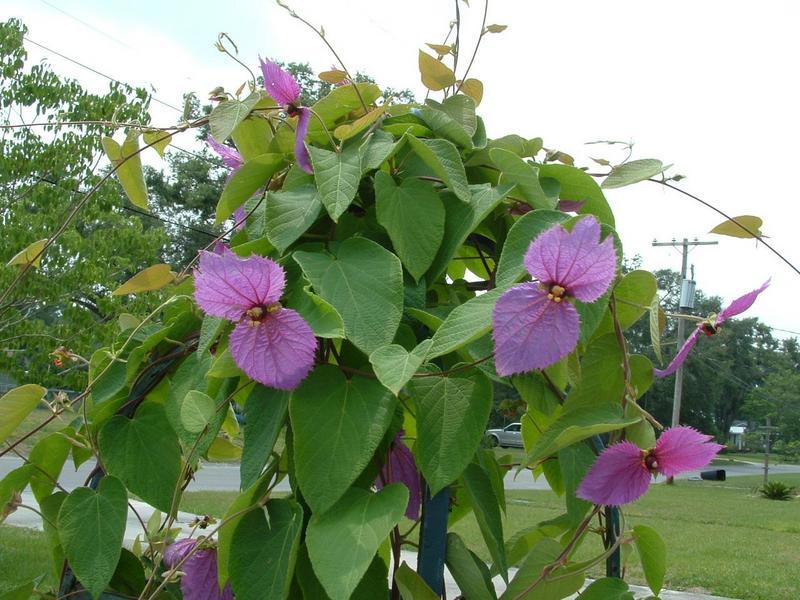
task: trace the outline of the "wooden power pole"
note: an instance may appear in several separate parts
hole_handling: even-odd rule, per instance
[[[682,256],[681,271],[681,288],[679,304],[679,312],[683,313],[694,308],[694,302],[695,282],[687,278],[689,246],[714,245],[719,243],[715,241],[700,241],[696,239],[692,241],[685,237],[680,243],[674,239],[670,242],[663,242],[653,241],[652,246],[668,246],[680,248]],[[682,400],[683,380],[683,367],[679,366],[675,374],[675,379],[671,425],[673,427],[679,425]],[[678,317],[677,334],[677,350],[680,350],[686,339],[686,321]],[[668,477],[667,484],[673,484],[673,477]]]

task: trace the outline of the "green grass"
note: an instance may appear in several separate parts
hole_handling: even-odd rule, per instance
[[[714,462],[716,464],[742,462],[748,462],[752,463],[763,464],[764,460],[764,453],[725,453],[727,454],[718,455]],[[771,464],[798,464],[800,461],[793,459],[788,459],[782,455],[772,453],[769,458]]]
[[[34,434],[16,446],[16,450],[23,454],[27,454],[37,441],[45,437],[50,433],[65,428],[75,417],[75,413],[68,411],[62,415],[58,416]],[[53,414],[46,408],[42,407],[34,410],[28,415],[7,440],[10,444],[41,424]]]
[[[796,600],[800,582],[797,567],[800,562],[800,500],[785,502],[772,501],[761,498],[753,490],[762,483],[760,476],[730,478],[727,482],[678,481],[675,486],[655,485],[643,499],[627,507],[624,513],[627,527],[642,524],[656,528],[664,538],[668,551],[667,588],[698,591],[747,600]],[[0,526],[0,591],[30,579],[49,568],[42,534]],[[548,491],[509,491],[505,534],[508,539],[517,531],[563,513],[563,502]],[[185,494],[180,508],[190,513],[222,516],[236,492],[190,492]],[[471,514],[453,528],[483,559],[489,559],[474,518]],[[601,547],[593,535],[578,550],[578,560],[588,559],[600,553]],[[634,556],[627,565],[627,579],[634,583],[644,584],[642,572]],[[800,486],[800,473],[772,477],[793,486]],[[593,575],[602,575],[601,570],[595,569]]]

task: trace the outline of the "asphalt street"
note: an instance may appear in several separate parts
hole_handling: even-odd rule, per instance
[[[188,488],[189,491],[235,491],[239,489],[239,464],[205,464],[195,475],[195,479]],[[531,471],[527,470],[516,475],[513,469],[505,476],[505,488],[509,490],[521,490],[550,489],[543,476],[534,481]],[[94,464],[90,460],[76,471],[68,461],[58,481],[68,490],[83,485]],[[762,465],[755,463],[737,463],[710,466],[709,469],[724,468],[728,477],[751,475],[759,475],[763,473]],[[22,459],[15,457],[1,457],[0,462],[0,478],[4,477],[7,473],[23,464]],[[770,465],[770,474],[793,473],[800,473],[800,465]],[[679,479],[699,478],[700,472],[696,471],[682,474]],[[276,491],[289,491],[288,481],[284,480],[277,486]],[[662,477],[655,482],[663,481]]]

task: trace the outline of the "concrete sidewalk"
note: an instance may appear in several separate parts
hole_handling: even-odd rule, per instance
[[[6,519],[5,524],[38,530],[42,529],[41,517],[31,511],[24,509],[19,509]],[[133,511],[129,509],[124,544],[130,547],[139,534],[144,541],[144,531],[139,520]],[[660,600],[732,600],[716,596],[687,592],[663,591],[660,595]],[[130,504],[145,524],[153,514],[154,509],[145,503],[131,499]],[[189,536],[190,531],[189,524],[196,516],[185,512],[179,512],[174,527],[181,529],[183,535]],[[450,573],[446,569],[445,578],[447,598],[453,599],[461,593]],[[631,585],[631,590],[637,599],[644,599],[651,595],[649,589],[644,587]],[[409,551],[402,551],[402,561],[407,562],[411,567],[416,568],[417,562],[417,554]],[[498,596],[506,589],[505,583],[499,576],[493,579]],[[29,491],[23,494],[23,503],[30,506],[36,506],[35,498]],[[516,574],[516,569],[509,569],[509,580]],[[576,594],[570,598],[577,598]]]

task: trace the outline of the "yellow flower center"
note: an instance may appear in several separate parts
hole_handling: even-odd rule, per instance
[[[547,296],[549,300],[559,303],[563,300],[566,292],[566,288],[556,284],[551,286]]]
[[[268,315],[276,312],[282,308],[282,305],[278,302],[267,305],[257,305],[252,307],[245,312],[245,314],[249,319],[249,321],[253,326],[259,323]]]

